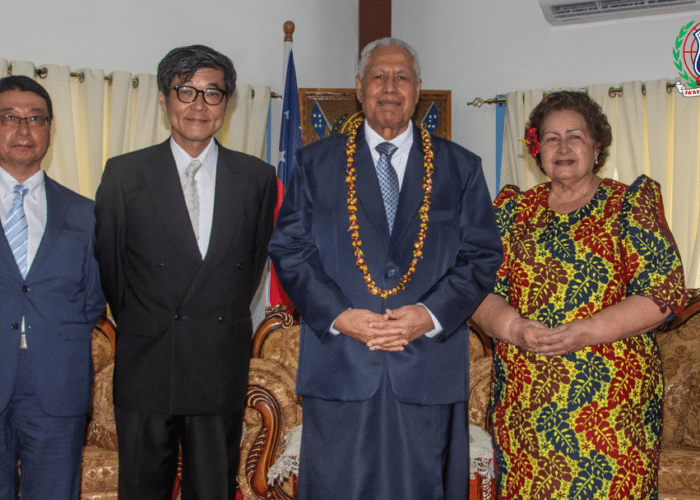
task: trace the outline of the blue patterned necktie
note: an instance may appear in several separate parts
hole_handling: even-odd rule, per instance
[[[398,148],[394,145],[388,142],[382,142],[374,148],[381,154],[376,166],[377,174],[382,195],[390,233],[392,233],[399,196],[399,184],[397,174],[391,162],[391,157]]]
[[[28,230],[28,225],[23,204],[23,200],[29,189],[21,184],[14,186],[13,191],[15,196],[4,227],[5,234],[21,274],[25,279],[28,271],[27,264]]]

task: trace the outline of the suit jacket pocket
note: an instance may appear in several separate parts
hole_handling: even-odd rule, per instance
[[[117,332],[120,334],[125,334],[149,337],[157,337],[159,332],[158,325],[158,320],[148,317],[134,314],[124,311],[119,314],[119,320],[117,326]]]

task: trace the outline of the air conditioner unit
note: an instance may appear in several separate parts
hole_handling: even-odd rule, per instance
[[[636,16],[672,13],[700,10],[700,0],[605,0],[593,1],[571,0],[538,0],[547,21],[553,25],[566,25],[597,21],[627,18]]]

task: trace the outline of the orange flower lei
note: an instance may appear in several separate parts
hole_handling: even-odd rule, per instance
[[[429,218],[428,214],[433,186],[432,177],[434,170],[433,161],[434,157],[430,135],[424,126],[420,127],[423,149],[425,174],[422,185],[424,192],[423,202],[419,210],[420,218],[420,228],[417,238],[414,242],[413,258],[406,273],[401,278],[398,285],[389,290],[382,289],[376,286],[375,281],[371,276],[361,247],[362,241],[359,235],[359,223],[356,215],[358,203],[355,181],[357,176],[353,163],[357,147],[355,141],[358,129],[363,122],[359,120],[350,131],[346,145],[347,165],[346,183],[348,187],[348,194],[347,198],[349,218],[349,229],[356,258],[356,264],[362,273],[369,292],[385,299],[397,295],[400,290],[405,290],[407,283],[411,280],[416,268],[418,261],[422,256],[424,241],[427,234]]]

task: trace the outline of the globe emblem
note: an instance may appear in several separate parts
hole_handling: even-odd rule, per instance
[[[682,51],[682,56],[683,64],[688,74],[693,81],[686,82],[694,87],[700,86],[700,61],[698,61],[698,55],[700,32],[700,22],[698,22],[689,30],[683,42]]]

